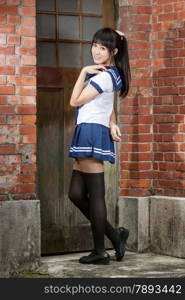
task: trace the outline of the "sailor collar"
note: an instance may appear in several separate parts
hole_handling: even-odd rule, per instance
[[[106,66],[106,69],[108,69],[104,72],[108,72],[110,75],[112,79],[114,88],[115,91],[119,91],[122,87],[123,83],[122,85],[122,80],[120,76],[118,68],[115,66]],[[97,75],[96,73],[94,74],[86,74],[85,82],[86,81],[87,81],[93,77]]]

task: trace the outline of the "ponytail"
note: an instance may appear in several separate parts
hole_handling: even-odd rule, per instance
[[[119,70],[122,81],[123,86],[120,91],[120,97],[121,97],[125,98],[127,95],[129,91],[130,84],[131,78],[131,74],[129,60],[128,47],[127,38],[126,40],[125,36],[120,36],[119,34],[119,40],[117,44],[118,53],[114,56],[115,60],[115,64],[116,66]]]

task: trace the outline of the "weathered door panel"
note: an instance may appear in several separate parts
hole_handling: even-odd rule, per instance
[[[72,169],[72,165],[73,159],[68,158],[69,147],[74,129],[74,111],[69,108],[67,97],[65,102],[63,89],[38,89],[37,126],[38,148],[37,162],[38,166],[38,194],[41,201],[42,254],[51,253],[77,251],[84,250],[92,248],[92,239],[90,225],[88,221],[76,207],[71,202],[68,197],[68,192]],[[116,192],[115,185],[116,187],[115,167],[105,163],[106,197],[108,212],[108,218],[114,225],[115,221]],[[107,247],[111,246],[109,243]]]

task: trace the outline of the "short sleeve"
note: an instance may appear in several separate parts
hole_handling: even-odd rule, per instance
[[[101,71],[103,72],[99,73],[90,80],[89,84],[91,84],[100,94],[104,92],[112,92],[113,90],[113,84],[112,79],[109,73],[105,71]]]

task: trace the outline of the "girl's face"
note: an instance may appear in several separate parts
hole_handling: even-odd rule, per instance
[[[91,50],[93,59],[95,64],[111,65],[109,64],[111,64],[112,56],[111,56],[109,51],[108,48],[98,43],[93,43]]]

